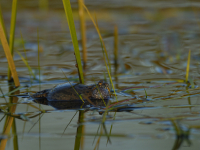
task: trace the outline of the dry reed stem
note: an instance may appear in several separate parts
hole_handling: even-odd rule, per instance
[[[13,56],[14,41],[15,31],[16,18],[17,10],[17,0],[13,0],[12,5],[12,13],[11,17],[10,32],[9,47],[10,47],[11,55]],[[8,81],[11,81],[11,70],[8,66]]]
[[[5,33],[1,24],[0,25],[0,37],[4,51],[9,65],[9,67],[11,70],[11,71],[14,81],[16,87],[20,86],[19,80],[18,77],[15,66],[10,50],[6,37]]]

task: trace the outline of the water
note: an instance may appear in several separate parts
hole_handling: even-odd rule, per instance
[[[117,98],[122,108],[117,112],[109,112],[106,117],[105,126],[102,126],[102,119],[104,115],[100,115],[97,109],[86,111],[84,115],[84,136],[84,149],[94,149],[99,137],[99,149],[176,149],[176,148],[193,150],[198,149],[200,132],[199,119],[200,102],[199,97],[199,42],[200,38],[199,33],[199,2],[190,2],[185,1],[180,3],[176,1],[163,2],[157,1],[130,1],[107,1],[103,3],[91,1],[86,1],[86,4],[93,15],[96,13],[99,27],[106,46],[111,64],[112,76],[113,81],[117,94]],[[19,5],[16,28],[15,47],[22,55],[27,57],[28,62],[37,78],[30,80],[29,72],[19,55],[15,52],[14,58],[21,85],[20,94],[26,95],[34,93],[40,90],[51,88],[60,83],[68,82],[62,72],[64,72],[70,82],[78,82],[78,78],[73,47],[63,7],[61,2],[53,1],[49,2],[49,8],[48,12],[38,11],[38,9],[36,1],[21,1]],[[18,144],[19,150],[30,149],[74,149],[76,134],[79,126],[77,109],[57,110],[49,104],[40,106],[27,98],[18,97],[15,113]],[[91,21],[86,15],[88,63],[85,74],[85,84],[91,84],[105,78],[109,81],[104,61],[99,38]],[[8,84],[6,79],[7,73],[7,62],[2,48],[1,47],[0,60],[0,86],[4,94],[8,93],[9,89],[12,85]],[[115,73],[113,50],[114,40],[113,34],[115,24],[118,28],[119,38],[119,50],[118,69]],[[7,1],[1,5],[7,30],[9,32],[10,16],[10,5]],[[39,30],[40,52],[41,82],[39,84],[37,52],[37,28]],[[80,40],[79,24],[76,0],[71,2],[74,9],[74,16],[78,39]],[[189,79],[190,85],[184,83],[186,71],[188,52],[190,48],[191,56]],[[14,145],[13,140],[15,136],[11,131],[6,147],[7,150],[13,149]],[[6,103],[4,98],[0,98],[0,103],[1,109],[6,107]],[[26,55],[23,49],[20,30],[25,41]],[[0,122],[0,128],[3,132],[5,117]],[[103,136],[96,136],[96,134],[101,132],[102,127]],[[110,102],[115,102],[116,100],[113,95]],[[5,113],[1,111],[0,115],[1,119]],[[107,142],[109,133],[111,143]],[[10,101],[7,95],[5,100]],[[2,134],[1,138],[5,138]],[[177,136],[179,132],[179,139]]]

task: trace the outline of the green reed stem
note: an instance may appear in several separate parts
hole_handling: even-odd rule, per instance
[[[75,53],[76,59],[76,60],[78,67],[79,77],[80,83],[84,84],[83,70],[82,67],[80,54],[79,49],[78,42],[77,38],[76,31],[73,18],[72,11],[71,7],[70,0],[63,0],[63,4],[64,6],[65,12],[67,19],[68,23],[71,36],[72,40]]]
[[[84,9],[82,3],[84,3],[84,0],[78,0],[79,10],[80,25],[81,33],[82,50],[83,58],[83,67],[85,70],[86,66],[87,60],[87,56],[86,41],[86,31],[85,22],[85,18]]]
[[[13,144],[14,150],[18,150],[19,149],[18,142],[18,138],[17,134],[16,123],[15,118],[13,119],[12,130],[12,134],[14,135],[13,140]]]
[[[83,130],[84,126],[85,125],[81,125],[84,121],[84,110],[79,110],[79,121],[78,119],[79,125],[77,129],[76,137],[75,141],[74,150],[79,150],[80,148],[82,135],[83,133],[84,128]]]
[[[11,19],[10,34],[9,45],[11,53],[12,57],[13,55],[14,40],[15,32],[16,19],[17,9],[17,0],[13,0],[12,5],[12,12]],[[9,67],[8,69],[8,81],[12,80],[11,79],[11,71]]]

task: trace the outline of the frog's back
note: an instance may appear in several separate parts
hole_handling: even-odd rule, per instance
[[[91,91],[90,87],[82,84],[76,84],[74,83],[70,84],[66,83],[64,84],[58,85],[50,90],[48,93],[47,98],[46,96],[47,100],[52,101],[58,101],[75,100],[81,100],[79,96],[80,95],[85,95],[89,96],[91,92]]]

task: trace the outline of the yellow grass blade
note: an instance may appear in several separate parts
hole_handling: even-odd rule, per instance
[[[7,38],[7,35],[4,21],[3,16],[1,9],[1,5],[0,8],[0,22],[3,28],[4,33],[6,36]]]
[[[15,66],[10,50],[5,34],[3,30],[3,28],[1,24],[0,25],[0,37],[4,51],[9,65],[14,81],[16,87],[18,87],[20,85],[18,77]]]
[[[191,50],[189,50],[188,57],[187,65],[186,72],[186,83],[188,80],[189,74],[190,60]]]
[[[86,10],[92,21],[98,33],[100,39],[105,53],[107,58],[108,64],[110,64],[109,61],[106,48],[102,37],[98,28],[96,24],[89,11],[86,6],[82,3],[82,4]],[[104,59],[106,66],[107,70],[110,80],[112,87],[113,88],[116,100],[118,101],[117,98],[116,94],[112,80],[111,75],[106,62],[105,60],[105,56],[104,55]]]
[[[83,72],[82,67],[80,54],[79,49],[78,42],[76,34],[76,31],[73,18],[72,11],[71,7],[70,0],[63,0],[63,4],[64,6],[65,12],[67,19],[69,27],[72,40],[75,53],[76,59],[77,62],[79,75],[80,83],[84,84]]]

